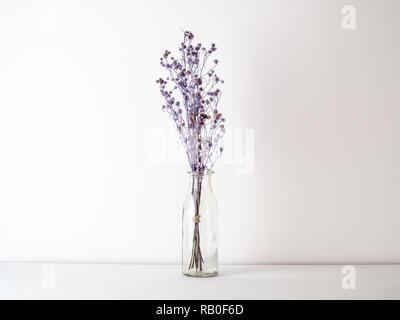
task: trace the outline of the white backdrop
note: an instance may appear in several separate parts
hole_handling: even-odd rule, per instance
[[[183,30],[190,29],[201,43],[216,42],[220,61],[219,72],[225,80],[221,109],[227,118],[226,155],[217,166],[213,184],[220,208],[220,256],[223,263],[400,263],[400,149],[400,62],[400,3],[396,1],[281,1],[191,1],[185,0],[153,1],[85,1],[2,1],[0,8],[0,261],[49,261],[171,263],[180,261],[181,206],[188,182],[177,139],[166,114],[161,111],[161,101],[155,79],[162,75],[158,60],[164,49],[177,50]],[[356,10],[342,11],[344,5],[351,5]]]

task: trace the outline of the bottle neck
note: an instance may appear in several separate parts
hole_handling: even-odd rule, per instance
[[[211,188],[211,176],[213,172],[211,172],[197,173],[189,172],[190,183],[192,191],[193,190],[198,190],[200,187],[200,190],[210,190]]]

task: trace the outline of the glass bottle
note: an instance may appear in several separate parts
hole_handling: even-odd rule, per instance
[[[198,277],[208,277],[218,275],[218,211],[217,202],[211,186],[211,180],[212,170],[205,170],[201,172],[189,172],[190,182],[189,189],[184,204],[182,222],[182,271],[184,275]]]

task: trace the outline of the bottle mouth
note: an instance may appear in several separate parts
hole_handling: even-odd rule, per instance
[[[198,171],[187,171],[187,173],[191,176],[201,176],[210,175],[214,173],[214,170],[210,169],[204,169],[206,170]]]

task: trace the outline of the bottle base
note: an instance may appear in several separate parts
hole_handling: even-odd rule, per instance
[[[190,277],[204,278],[209,277],[214,277],[218,275],[218,271],[210,272],[191,271],[190,271],[186,271],[188,272],[183,272],[182,271],[183,275]]]

